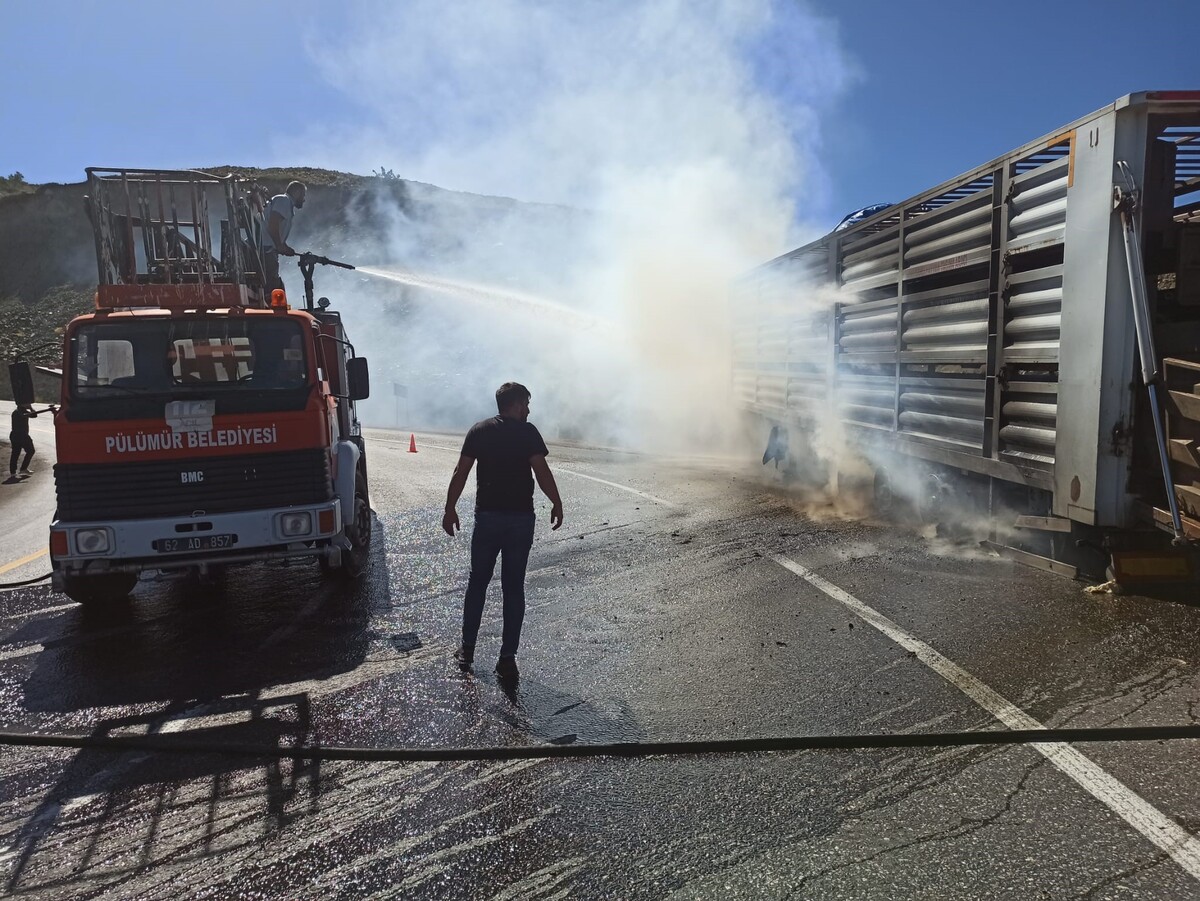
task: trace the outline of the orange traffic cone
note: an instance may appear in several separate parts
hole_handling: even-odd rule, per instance
[[[415,434],[410,433],[410,443],[408,451],[410,453],[418,453],[415,441]]]

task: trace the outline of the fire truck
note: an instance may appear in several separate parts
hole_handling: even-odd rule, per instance
[[[186,571],[205,579],[233,564],[315,558],[327,572],[357,578],[367,566],[372,529],[365,448],[355,403],[369,396],[368,362],[355,354],[340,317],[323,297],[313,302],[313,273],[317,265],[354,267],[310,253],[297,255],[304,285],[303,306],[293,306],[284,290],[265,284],[260,243],[262,194],[244,179],[199,172],[88,168],[87,210],[94,232],[99,278],[94,311],[72,320],[64,332],[61,400],[54,418],[57,460],[54,470],[57,504],[49,539],[54,587],[84,605],[106,604],[129,595],[143,571]]]
[[[1200,534],[1200,91],[1146,91],[1128,96],[911,198],[859,211],[828,235],[747,272],[733,287],[733,389],[740,404],[769,443],[767,455],[814,458],[813,436],[843,436],[873,466],[876,498],[885,508],[903,492],[937,522],[957,511],[991,523],[990,543],[1018,560],[1068,575],[1093,574],[1135,565],[1138,577],[1185,578]],[[1162,532],[1178,552],[1151,558]]]

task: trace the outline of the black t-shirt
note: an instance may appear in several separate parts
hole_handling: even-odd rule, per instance
[[[496,416],[477,423],[468,431],[461,453],[477,460],[477,487],[476,510],[499,512],[533,512],[533,498],[534,480],[529,458],[538,455],[548,455],[548,450],[537,428],[530,423]]]
[[[29,419],[32,415],[20,408],[15,408],[11,415],[11,433],[16,436],[21,437],[27,437],[30,433]]]

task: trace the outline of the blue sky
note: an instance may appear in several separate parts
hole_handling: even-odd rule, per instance
[[[464,127],[444,116],[455,90],[478,92],[477,62],[465,55],[440,77],[439,56],[459,33],[469,36],[471,54],[487,56],[489,35],[454,17],[454,3],[288,0],[215,0],[203,7],[165,3],[7,0],[0,10],[0,175],[20,171],[32,182],[81,180],[84,166],[323,165],[365,173],[377,165],[449,187],[521,196],[512,183],[478,165],[465,177],[466,155],[442,170],[425,154],[420,168],[404,169],[439,128]],[[1200,24],[1196,0],[1166,0],[981,4],[885,0],[780,2],[772,29],[744,37],[760,92],[778,103],[792,127],[809,173],[802,203],[807,220],[829,227],[851,208],[908,197],[1136,90],[1200,87],[1196,45]],[[505,47],[509,103],[520,107],[520,90],[538,88],[542,62],[519,53],[524,10],[553,4],[498,0],[515,35]],[[370,53],[356,51],[378,28],[395,37]],[[475,104],[463,115],[475,124],[497,114],[495,105]],[[406,44],[407,12],[420,7],[427,17]],[[448,89],[436,104],[416,101],[408,87],[432,94]],[[444,27],[446,44],[429,38]]]
[[[903,199],[985,162],[1133,92],[1160,89],[1200,89],[1200,4],[1193,0],[1146,0],[1136,3],[1113,0],[1053,0],[1000,3],[876,2],[837,3],[821,1],[817,6],[839,21],[841,41],[862,68],[862,79],[850,89],[826,136],[829,170],[845,207]]]

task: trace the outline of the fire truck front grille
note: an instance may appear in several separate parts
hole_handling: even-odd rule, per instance
[[[220,513],[318,503],[332,499],[333,489],[327,452],[319,449],[187,460],[105,464],[59,464],[54,467],[59,520],[105,520]]]

